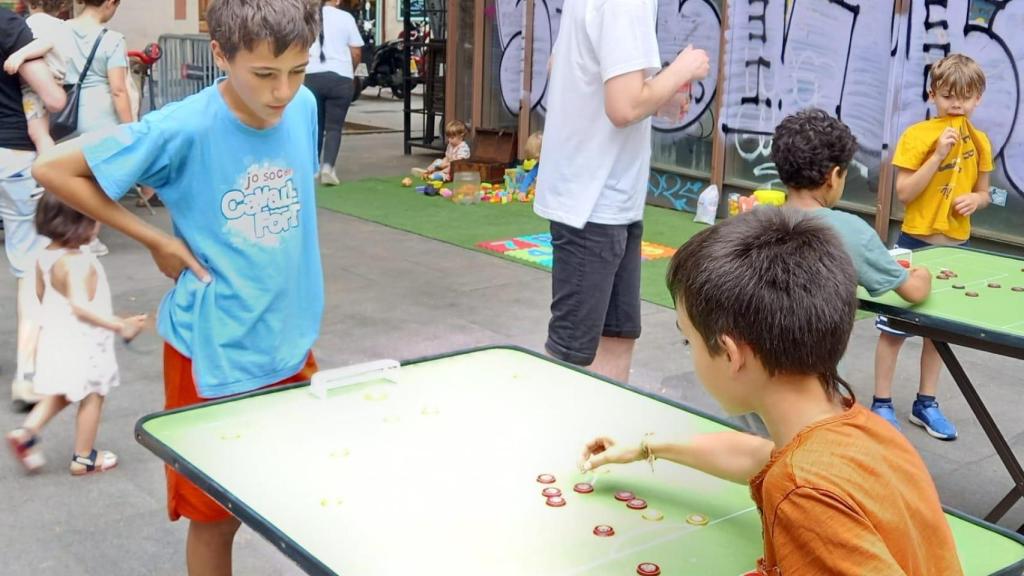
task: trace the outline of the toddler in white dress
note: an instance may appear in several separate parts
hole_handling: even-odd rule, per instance
[[[7,434],[6,438],[15,455],[30,473],[38,470],[45,461],[37,446],[37,435],[45,424],[71,403],[79,403],[74,453],[70,467],[71,475],[78,475],[108,470],[116,466],[118,458],[112,452],[95,450],[94,445],[104,400],[110,389],[120,384],[114,349],[114,333],[120,334],[126,341],[134,338],[142,329],[146,320],[145,314],[123,318],[113,315],[110,288],[102,265],[88,249],[81,249],[97,235],[97,223],[49,194],[44,194],[37,208],[36,225],[40,233],[53,240],[39,255],[36,267],[36,285],[41,304],[39,312],[40,329],[37,348],[34,392],[45,397],[33,409],[21,427]]]

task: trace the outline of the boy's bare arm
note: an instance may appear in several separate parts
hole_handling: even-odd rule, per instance
[[[686,441],[666,441],[653,436],[648,439],[647,445],[656,459],[669,460],[733,482],[745,484],[768,463],[774,444],[770,441],[748,433],[731,431],[694,436]],[[610,463],[628,463],[643,458],[639,445],[623,445],[608,437],[600,437],[589,443],[581,457],[581,467],[588,470]]]
[[[972,192],[969,194],[958,197],[953,201],[953,209],[962,216],[969,216],[978,210],[983,209],[990,205],[991,201],[990,186],[990,172],[980,172]]]
[[[659,442],[655,438],[648,445],[656,458],[669,460],[736,483],[745,484],[765,467],[770,458],[774,445],[771,441],[752,434],[734,431],[697,435],[685,442]]]
[[[4,69],[7,74],[12,75],[17,74],[20,67],[27,61],[44,57],[54,46],[53,42],[42,39],[36,39],[25,46],[11,54],[4,63]]]
[[[605,112],[610,121],[618,128],[623,128],[652,115],[684,85],[692,81],[704,78],[709,70],[709,60],[705,51],[688,47],[671,63],[652,79],[647,79],[644,70],[638,70],[609,79],[604,83]]]
[[[894,290],[901,298],[910,303],[915,304],[922,302],[928,298],[931,289],[932,277],[930,271],[924,267],[913,267],[910,270],[906,280]]]
[[[897,167],[896,184],[896,194],[901,203],[908,204],[918,197],[925,189],[939,170],[942,162],[959,140],[959,132],[952,128],[946,128],[936,142],[935,148],[932,153],[922,165],[916,170],[911,170]]]
[[[198,262],[184,242],[145,222],[114,201],[99,186],[75,140],[61,144],[43,153],[33,167],[32,174],[39,184],[74,208],[138,241],[149,249],[160,271],[175,281],[185,268],[192,270],[203,282],[209,282],[209,274]]]
[[[66,103],[66,94],[63,88],[54,79],[48,67],[41,59],[26,61],[19,69],[19,74],[41,99],[48,112],[55,113],[63,109]]]

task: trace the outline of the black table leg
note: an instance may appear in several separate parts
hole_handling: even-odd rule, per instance
[[[1024,470],[1011,449],[947,342],[933,340],[936,349],[981,425],[1014,482],[1015,487],[986,515],[985,520],[994,523],[1001,519],[1018,500],[1024,498]],[[1020,528],[1018,532],[1024,533]]]

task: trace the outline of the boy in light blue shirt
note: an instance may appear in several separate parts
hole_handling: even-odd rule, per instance
[[[923,302],[930,295],[931,275],[925,267],[903,268],[889,253],[874,230],[859,217],[832,209],[842,196],[849,165],[857,148],[856,139],[846,125],[818,109],[807,109],[787,117],[776,127],[771,153],[780,178],[787,188],[787,206],[809,210],[827,221],[839,235],[855,266],[859,285],[864,287],[872,297],[892,290],[909,303]],[[890,397],[881,397],[876,389],[871,410],[900,429]],[[917,403],[938,409],[938,404],[934,397],[918,394]]]
[[[323,308],[323,281],[317,234],[314,176],[318,167],[316,102],[303,84],[309,49],[319,31],[319,6],[306,0],[215,0],[208,13],[214,59],[228,77],[196,95],[147,115],[141,122],[89,137],[89,144],[67,142],[40,158],[32,172],[41,184],[73,207],[143,243],[151,252],[160,270],[176,282],[159,307],[158,331],[165,340],[164,375],[167,408],[175,408],[309,377],[316,367],[310,350],[318,336]],[[172,521],[183,515],[191,519],[187,543],[188,568],[191,574],[231,574],[231,545],[240,522],[184,478],[168,468],[168,510]],[[156,188],[169,211],[174,228],[173,237],[134,216],[116,202],[136,181]]]

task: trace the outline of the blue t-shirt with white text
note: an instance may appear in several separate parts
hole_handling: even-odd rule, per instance
[[[154,187],[169,211],[175,231],[213,278],[207,286],[186,269],[160,304],[157,331],[172,347],[191,359],[199,396],[211,398],[246,392],[284,379],[300,371],[318,334],[323,310],[323,277],[318,244],[314,180],[317,168],[316,101],[304,86],[287,107],[280,122],[265,130],[244,125],[224,102],[218,83],[191,97],[147,114],[140,122],[121,126],[96,138],[82,149],[99,186],[114,200],[121,198],[136,182]]]

